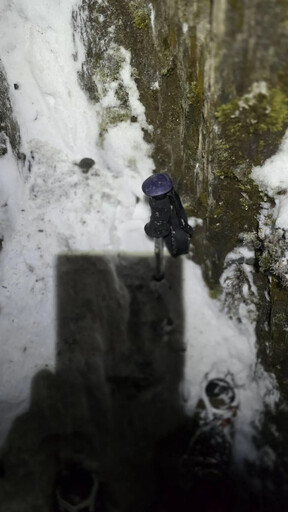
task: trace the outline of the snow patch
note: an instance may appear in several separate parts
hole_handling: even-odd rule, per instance
[[[110,127],[104,137],[102,157],[110,171],[116,176],[121,176],[128,167],[130,176],[133,171],[139,173],[139,177],[144,179],[147,175],[152,173],[154,166],[150,157],[151,149],[143,138],[143,133],[140,126],[129,121],[126,121]],[[142,157],[140,161],[137,155],[141,155]],[[129,180],[126,181],[129,188]]]
[[[203,219],[195,217],[192,217],[192,216],[188,218],[188,223],[191,227],[195,228],[197,226],[202,226],[203,224]]]
[[[288,189],[288,133],[287,131],[277,153],[268,159],[266,161],[262,166],[254,167],[251,175],[260,187],[266,191],[269,195],[273,196],[282,191]]]
[[[123,84],[127,91],[129,95],[129,104],[131,109],[132,115],[136,117],[141,127],[147,129],[150,133],[153,131],[152,126],[148,125],[145,114],[145,108],[139,99],[139,93],[134,79],[132,79],[131,70],[131,53],[127,50],[122,47],[120,49],[123,56],[123,63],[120,72],[120,77],[122,80]]]
[[[150,19],[152,30],[153,36],[155,36],[155,11],[153,7],[153,4],[151,3],[149,4],[150,14]]]
[[[28,155],[30,139],[40,139],[61,150],[67,155],[78,158],[84,154],[96,158],[95,144],[98,134],[96,115],[83,90],[77,85],[77,72],[81,65],[80,59],[84,54],[78,41],[78,62],[74,61],[75,45],[72,30],[72,9],[75,1],[60,2],[56,0],[45,0],[39,4],[25,0],[18,0],[12,4],[10,0],[4,0],[0,8],[1,28],[0,36],[1,58],[7,74],[14,112],[21,125],[22,150]],[[14,90],[13,83],[18,83],[19,88]]]
[[[182,25],[182,31],[184,35],[188,32],[189,28],[189,26],[187,22],[184,22]]]

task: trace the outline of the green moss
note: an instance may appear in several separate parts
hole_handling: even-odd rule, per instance
[[[226,208],[225,204],[222,202],[215,205],[212,211],[212,216],[216,219],[220,219],[224,214],[225,216]]]
[[[215,300],[216,299],[221,295],[222,291],[222,289],[220,285],[216,285],[216,286],[210,288],[209,291],[209,296],[210,298]]]
[[[148,11],[149,10],[144,8],[143,5],[138,2],[133,2],[129,3],[129,8],[133,18],[133,22],[135,26],[137,29],[148,30],[150,27],[150,16]]]
[[[109,126],[118,124],[118,123],[130,120],[131,114],[130,110],[126,108],[112,107],[108,108],[106,108],[103,113],[100,128],[100,133],[103,135],[107,130]]]
[[[191,76],[192,80],[190,84],[190,88],[188,92],[188,103],[197,107],[197,111],[199,107],[202,109],[204,97],[204,59],[203,52],[198,49],[196,36],[191,36],[190,41],[190,65],[192,72]]]
[[[271,256],[268,251],[265,251],[259,258],[259,266],[263,272],[265,272],[270,271],[273,263],[273,260]]]
[[[135,26],[139,29],[143,29],[148,30],[150,23],[150,21],[146,13],[142,11],[138,11],[136,15],[135,13],[134,20]]]
[[[230,102],[219,107],[216,112],[216,117],[220,127],[220,136],[217,142],[216,147],[218,163],[221,163],[221,169],[228,169],[228,175],[231,168],[244,164],[247,168],[247,174],[252,165],[259,165],[276,150],[283,135],[288,125],[288,98],[280,88],[274,88],[266,93],[260,92],[253,94],[253,91],[243,97],[234,99]]]
[[[196,81],[192,81],[188,90],[187,97],[188,104],[193,105],[198,109],[199,107],[202,108],[203,96],[203,80],[200,80]]]
[[[223,171],[219,170],[215,169],[217,170],[214,170],[213,175],[214,173],[214,176],[221,178],[219,179],[224,179],[225,177],[225,173]]]
[[[129,95],[123,83],[121,82],[119,82],[117,88],[115,92],[115,95],[119,101],[121,105],[121,106],[128,107],[129,103]]]
[[[243,0],[228,0],[228,5],[230,8],[232,12],[233,18],[233,30],[235,27],[237,32],[238,32],[242,30],[244,21],[244,13],[245,9],[244,8],[244,4]]]
[[[174,68],[173,67],[172,63],[170,62],[167,67],[163,67],[161,70],[161,76],[164,77],[169,77],[172,73]]]
[[[241,197],[239,202],[240,202],[241,207],[246,211],[248,210],[251,203],[251,202],[248,196],[247,195],[242,193],[242,197]]]
[[[268,113],[269,125],[272,132],[282,131],[283,125],[287,124],[288,114],[288,99],[280,89],[272,89],[270,96],[270,102],[267,106],[269,109]],[[264,125],[264,129],[267,130],[267,125]]]
[[[188,134],[189,132],[189,140],[187,137],[186,147],[193,156],[197,155],[199,144],[199,128],[202,122],[202,115],[204,104],[204,59],[203,48],[198,45],[196,35],[192,35],[190,39],[189,71],[189,75],[187,78],[188,85],[186,91],[186,125],[185,127]]]
[[[287,20],[288,16],[288,0],[275,0],[275,2],[276,8],[280,8],[282,22],[284,22]]]
[[[209,195],[207,191],[206,191],[201,194],[200,193],[199,199],[202,204],[205,208],[206,209],[207,209],[209,200]]]
[[[277,75],[277,80],[282,91],[288,96],[288,63],[284,63],[286,64],[280,68]]]
[[[229,7],[230,6],[235,10],[243,9],[243,0],[228,0]]]
[[[177,46],[177,35],[175,30],[170,28],[169,33],[169,46],[173,49],[175,49]]]

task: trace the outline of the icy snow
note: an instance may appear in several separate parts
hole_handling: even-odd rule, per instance
[[[1,228],[4,239],[4,247],[0,257],[1,296],[0,300],[1,316],[0,335],[2,342],[0,368],[0,412],[2,416],[0,440],[4,439],[13,419],[28,406],[30,381],[34,374],[46,365],[53,370],[55,359],[56,326],[55,309],[55,259],[59,253],[81,251],[90,253],[112,251],[152,253],[154,244],[144,235],[143,227],[149,216],[149,209],[141,191],[141,183],[153,171],[152,148],[144,141],[143,128],[149,129],[131,69],[129,50],[119,48],[124,57],[120,77],[129,97],[130,108],[138,119],[137,124],[126,121],[110,127],[100,140],[101,109],[116,105],[112,82],[103,102],[96,107],[91,104],[77,81],[77,73],[85,52],[76,33],[73,41],[71,14],[75,1],[43,0],[3,0],[0,10],[1,29],[0,36],[1,55],[7,74],[14,112],[20,126],[23,152],[27,155],[26,168],[19,169],[10,147],[8,154],[0,159],[1,173],[1,201],[3,220]],[[251,423],[258,421],[265,397],[271,394],[271,380],[257,365],[254,328],[248,320],[242,325],[230,320],[221,309],[221,303],[210,298],[199,268],[190,259],[182,258],[184,267],[183,281],[186,318],[185,337],[187,348],[182,394],[187,412],[191,414],[200,395],[206,376],[223,376],[232,372],[240,403],[237,433],[244,455],[248,453],[252,434]],[[84,157],[93,158],[96,162],[87,175],[75,164]],[[12,88],[14,83],[19,84],[19,89]],[[33,169],[28,172],[29,160]],[[194,225],[202,223],[194,219]]]

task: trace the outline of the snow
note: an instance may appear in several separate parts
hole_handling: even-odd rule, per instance
[[[153,243],[144,235],[143,227],[149,216],[149,207],[141,191],[142,181],[153,172],[152,147],[144,141],[143,128],[150,130],[133,76],[129,50],[120,47],[122,62],[119,77],[128,95],[130,109],[138,122],[123,121],[108,128],[100,138],[100,124],[105,108],[117,106],[115,81],[106,85],[98,105],[93,106],[79,85],[77,74],[85,53],[77,34],[73,37],[71,13],[76,1],[42,0],[3,0],[0,10],[1,29],[0,34],[1,57],[7,73],[14,112],[20,126],[23,152],[27,155],[26,167],[19,169],[10,147],[8,153],[0,159],[1,210],[4,247],[0,255],[1,294],[0,299],[1,317],[0,336],[3,341],[0,365],[1,408],[2,418],[0,441],[4,440],[13,419],[28,407],[31,377],[43,367],[54,368],[56,335],[55,290],[56,285],[55,262],[59,253],[127,252],[153,254]],[[210,298],[199,267],[187,258],[182,258],[184,267],[183,282],[186,322],[185,326],[186,358],[182,389],[187,413],[191,414],[201,394],[205,378],[233,373],[236,390],[239,396],[238,436],[243,456],[248,454],[253,433],[250,423],[258,421],[267,395],[271,398],[272,380],[257,364],[254,327],[247,317],[242,325],[228,318],[219,301]],[[95,164],[86,175],[76,164],[84,157],[94,158]],[[193,225],[202,224],[199,219],[191,219]],[[13,83],[19,84],[19,89],[14,90]]]
[[[144,128],[151,132],[152,131],[152,127],[148,125],[145,116],[145,108],[141,103],[139,99],[139,93],[135,82],[132,78],[131,73],[131,53],[123,48],[121,48],[121,52],[124,58],[124,65],[122,65],[120,73],[120,77],[125,88],[129,95],[129,102],[132,114],[137,118],[140,125]]]
[[[195,217],[189,217],[188,220],[189,225],[194,228],[199,225],[200,226],[204,225],[203,224],[203,219],[202,219]]]
[[[158,79],[156,82],[152,83],[151,88],[151,90],[159,90],[160,88]]]
[[[185,21],[182,25],[182,29],[184,35],[185,34],[188,32],[189,26]]]
[[[265,161],[264,165],[253,168],[251,176],[260,187],[263,190],[271,196],[275,198],[276,204],[275,210],[276,226],[284,229],[288,229],[288,132],[286,132],[279,149],[275,155]]]
[[[149,4],[150,14],[150,19],[152,30],[153,36],[155,36],[155,11],[152,3]]]
[[[40,2],[25,0],[4,0],[0,6],[1,26],[0,42],[1,48],[1,58],[8,76],[14,112],[17,119],[21,120],[21,134],[23,145],[23,151],[27,154],[29,150],[29,141],[34,138],[47,142],[70,156],[77,158],[80,151],[96,158],[95,144],[98,134],[97,114],[90,107],[88,99],[80,87],[75,87],[76,73],[80,66],[72,57],[79,47],[73,40],[71,10],[75,0],[61,2],[55,0]],[[19,89],[14,90],[13,83],[19,84]]]
[[[138,176],[142,174],[143,178],[152,172],[154,167],[152,161],[149,157],[151,151],[143,139],[143,134],[140,125],[129,121],[125,121],[109,128],[107,133],[104,138],[103,147],[103,159],[112,173],[116,176],[121,176],[126,168],[130,166],[130,173],[134,174]],[[139,161],[138,155],[143,155],[144,160]],[[134,188],[135,191],[140,189]]]

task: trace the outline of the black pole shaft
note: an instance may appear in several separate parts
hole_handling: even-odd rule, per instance
[[[164,247],[163,238],[155,238],[155,244],[154,248],[155,258],[155,280],[159,281],[163,279],[164,277]]]

